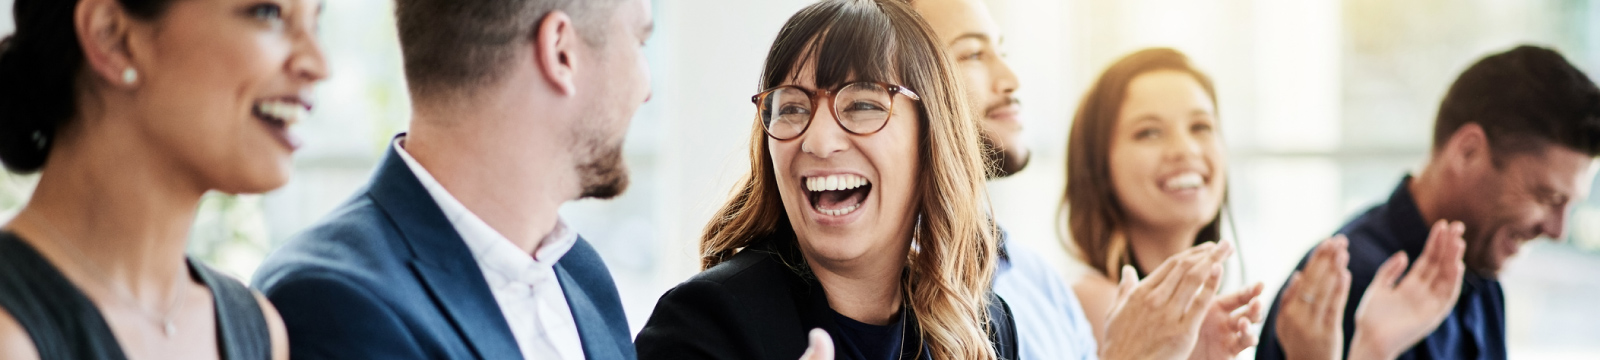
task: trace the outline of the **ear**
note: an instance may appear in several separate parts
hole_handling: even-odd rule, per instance
[[[576,89],[574,76],[576,68],[575,53],[580,41],[577,36],[572,19],[562,11],[557,10],[551,12],[538,22],[534,38],[534,62],[548,83],[561,95],[571,95],[576,93]]]
[[[132,69],[136,75],[141,69],[135,68],[129,44],[130,32],[132,20],[116,0],[82,0],[75,9],[74,24],[79,43],[84,53],[87,69],[96,77],[114,86],[132,88],[138,83],[137,75],[130,78],[134,81],[128,81],[125,72]]]
[[[1451,136],[1446,147],[1443,151],[1445,161],[1451,169],[1458,172],[1464,170],[1474,168],[1489,168],[1494,166],[1490,148],[1485,131],[1478,123],[1466,123],[1456,130]]]

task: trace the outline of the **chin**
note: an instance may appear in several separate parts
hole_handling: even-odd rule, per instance
[[[272,165],[259,166],[248,169],[243,169],[242,173],[237,176],[232,176],[230,181],[222,182],[215,186],[215,191],[231,194],[257,194],[269,192],[277,189],[288,183],[292,173],[292,167],[287,160]]]
[[[829,236],[813,236],[806,240],[801,240],[803,249],[809,249],[806,256],[811,257],[813,261],[844,262],[860,258],[867,253],[866,245],[849,239]]]

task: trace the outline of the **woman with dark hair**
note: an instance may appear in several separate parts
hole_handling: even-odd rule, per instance
[[[996,260],[996,230],[986,217],[985,172],[977,128],[936,36],[909,6],[898,0],[825,0],[805,8],[785,23],[766,58],[751,136],[751,169],[726,205],[711,219],[701,243],[703,272],[664,294],[636,341],[641,359],[796,359],[806,350],[807,330],[825,329],[843,359],[1015,359],[1016,344],[1009,309],[989,290]]]
[[[1082,261],[1094,270],[1073,285],[1098,336],[1104,340],[1108,319],[1116,309],[1117,283],[1128,277],[1136,278],[1192,248],[1223,241],[1221,226],[1227,191],[1227,156],[1216,128],[1219,124],[1215,89],[1209,77],[1193,66],[1185,55],[1171,48],[1144,49],[1120,59],[1103,72],[1081,102],[1068,139],[1067,188],[1061,205],[1068,231]],[[1319,244],[1303,272],[1297,272],[1282,295],[1294,300],[1292,308],[1280,312],[1279,338],[1292,359],[1335,359],[1343,357],[1343,314],[1351,282],[1345,238],[1336,236]],[[1257,283],[1237,292],[1220,297],[1208,310],[1192,359],[1230,358],[1258,341],[1247,330],[1250,323],[1262,322],[1261,283]],[[1460,225],[1435,233],[1441,239],[1454,239],[1460,236]],[[1354,348],[1350,354],[1366,353]]]
[[[0,43],[0,160],[10,171],[42,173],[30,201],[0,232],[0,359],[215,359],[287,359],[284,327],[270,304],[236,280],[183,255],[200,196],[207,192],[260,193],[282,186],[289,177],[291,154],[300,143],[287,131],[309,111],[311,85],[326,77],[326,67],[314,35],[321,4],[314,0],[256,1],[234,0],[16,0],[16,32]]]

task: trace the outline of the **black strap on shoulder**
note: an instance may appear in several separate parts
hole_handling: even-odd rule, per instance
[[[0,231],[0,306],[28,333],[40,358],[45,359],[125,359],[120,346],[93,303],[45,258],[20,238],[8,232]]]
[[[215,270],[191,258],[189,261],[191,269],[213,293],[218,329],[218,342],[221,349],[222,360],[271,360],[272,340],[264,314],[253,292],[239,281]]]

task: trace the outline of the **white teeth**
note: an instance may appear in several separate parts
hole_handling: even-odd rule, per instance
[[[812,191],[832,191],[854,189],[868,184],[865,178],[851,174],[838,174],[822,177],[809,177],[804,180],[807,190]]]
[[[285,101],[266,101],[255,104],[255,110],[258,114],[284,122],[286,126],[293,126],[301,120],[307,118],[309,114],[305,107],[299,104]]]
[[[1163,184],[1165,188],[1176,190],[1184,190],[1196,188],[1199,188],[1204,185],[1204,180],[1202,176],[1197,173],[1187,173],[1171,178]]]
[[[860,207],[859,203],[851,205],[845,208],[832,210],[824,209],[816,209],[823,214],[833,216],[841,216],[849,213],[855,210]]]

